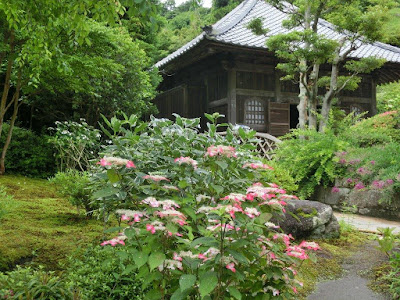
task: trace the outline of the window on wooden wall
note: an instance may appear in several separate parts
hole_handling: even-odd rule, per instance
[[[265,105],[263,101],[259,99],[254,98],[246,100],[245,104],[245,108],[244,123],[250,125],[264,125],[266,124],[265,111]]]
[[[364,111],[362,107],[358,105],[354,104],[350,105],[350,112],[355,114],[353,115],[356,116],[357,116],[363,113]]]

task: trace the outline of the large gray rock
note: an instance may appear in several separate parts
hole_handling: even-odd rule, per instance
[[[284,232],[288,234],[291,233],[296,238],[332,238],[339,237],[340,233],[340,227],[336,218],[333,214],[333,210],[330,206],[316,201],[300,200],[287,200],[286,212],[283,217],[279,219],[277,218],[272,220],[282,228]]]

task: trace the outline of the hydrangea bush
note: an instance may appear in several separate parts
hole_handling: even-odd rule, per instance
[[[297,265],[308,258],[307,250],[318,250],[319,246],[312,242],[303,242],[298,245],[292,244],[294,238],[281,232],[278,226],[270,222],[271,216],[284,213],[287,198],[296,198],[269,180],[272,167],[256,159],[250,150],[254,147],[249,143],[240,143],[229,125],[225,138],[216,133],[219,126],[216,122],[219,114],[207,115],[210,121],[207,132],[199,134],[200,119],[189,120],[176,116],[176,121],[153,119],[149,124],[141,123],[134,117],[107,123],[111,130],[106,132],[113,143],[106,149],[104,156],[98,163],[97,172],[93,178],[93,188],[98,190],[94,195],[105,213],[114,211],[120,216],[123,226],[114,229],[120,233],[115,238],[101,242],[104,247],[123,247],[129,251],[116,252],[124,256],[128,255],[133,261],[125,269],[136,273],[136,278],[143,280],[142,288],[146,291],[145,299],[271,299],[285,299],[294,298],[301,283],[295,279]],[[246,141],[251,140],[255,133],[239,129],[238,135]]]

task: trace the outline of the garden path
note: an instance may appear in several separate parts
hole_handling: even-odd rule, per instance
[[[378,294],[371,290],[368,285],[369,281],[368,277],[372,274],[372,269],[376,266],[381,265],[388,258],[376,249],[377,241],[368,241],[367,243],[360,245],[352,255],[344,259],[342,265],[344,273],[342,277],[337,279],[324,281],[317,284],[316,290],[306,300],[384,300],[392,298],[385,295]],[[338,220],[342,220],[352,225],[360,231],[369,232],[378,232],[377,228],[384,227],[388,227],[395,228],[394,233],[400,233],[400,222],[352,214],[347,214],[335,212],[334,213]]]
[[[388,227],[395,228],[394,233],[400,234],[400,222],[392,221],[384,219],[352,214],[347,214],[336,212],[334,214],[338,220],[338,221],[342,220],[352,225],[359,230],[369,232],[378,232],[377,228],[384,227]]]
[[[371,290],[368,285],[369,281],[368,277],[374,274],[373,273],[372,269],[376,266],[380,265],[387,260],[387,257],[376,249],[377,241],[368,241],[367,243],[360,245],[352,255],[348,257],[346,257],[342,263],[343,271],[343,276],[338,279],[323,281],[318,283],[316,289],[306,300],[387,300],[391,299],[389,296],[378,294]]]

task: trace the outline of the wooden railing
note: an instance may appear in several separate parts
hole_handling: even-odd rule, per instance
[[[255,143],[257,147],[256,150],[260,156],[269,160],[271,160],[275,154],[275,150],[277,147],[282,141],[275,137],[267,133],[265,133],[257,132],[255,136],[257,138]],[[225,132],[220,132],[221,135],[225,135],[227,133]]]

